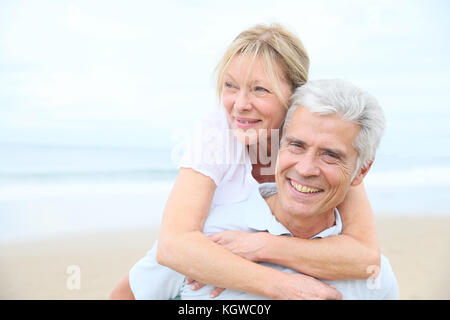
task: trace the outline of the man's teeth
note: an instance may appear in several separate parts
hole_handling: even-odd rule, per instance
[[[321,191],[322,190],[318,189],[308,187],[298,184],[297,184],[291,180],[290,179],[290,184],[298,191],[304,193],[316,193]]]

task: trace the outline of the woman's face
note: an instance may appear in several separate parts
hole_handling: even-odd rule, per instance
[[[237,55],[230,62],[224,74],[224,78],[222,98],[223,105],[227,112],[228,119],[236,137],[241,141],[247,144],[253,144],[258,142],[258,136],[266,130],[268,139],[271,134],[271,129],[280,129],[286,114],[287,110],[274,91],[273,85],[269,77],[266,73],[261,59],[258,57],[254,60],[252,68],[249,70],[251,58],[244,55]],[[287,102],[292,92],[291,87],[285,80],[281,80],[278,86],[282,93]],[[284,79],[280,70],[276,70],[279,72],[279,78]]]

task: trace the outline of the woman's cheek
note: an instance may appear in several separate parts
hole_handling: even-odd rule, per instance
[[[285,118],[286,112],[283,112],[283,111],[279,113],[278,116],[274,122],[273,121],[272,129],[281,129],[281,127]]]
[[[284,120],[288,110],[278,103],[277,103],[275,108],[273,109],[271,113],[272,119],[272,129],[280,129],[281,126]]]
[[[234,104],[234,95],[226,91],[222,93],[222,98],[221,100],[224,107],[228,110],[232,108]]]

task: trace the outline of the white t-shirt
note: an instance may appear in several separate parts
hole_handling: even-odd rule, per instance
[[[292,236],[288,230],[280,223],[276,219],[264,199],[277,191],[274,183],[255,186],[248,198],[240,202],[213,206],[204,224],[204,233],[209,234],[229,230],[241,230],[253,232],[265,231],[275,235],[283,235]],[[131,269],[129,276],[130,285],[136,299],[170,299],[180,295],[182,299],[210,299],[209,295],[213,287],[206,286],[196,291],[191,290],[189,285],[184,284],[184,276],[166,267],[159,265],[156,261],[156,243],[151,251]],[[398,299],[398,287],[397,282],[387,258],[382,255],[380,272],[377,278],[368,280],[353,280],[323,281],[337,287],[345,299]],[[243,292],[227,289],[214,299],[267,299],[267,298]],[[336,208],[335,213],[336,220],[335,225],[322,231],[312,238],[327,237],[340,234],[342,225],[339,213]],[[297,273],[297,271],[278,265],[266,263],[260,264],[289,273]]]
[[[195,126],[189,142],[181,159],[178,163],[178,168],[190,168],[211,178],[217,186],[215,192],[212,202],[212,206],[217,205],[236,202],[246,199],[253,188],[258,184],[252,175],[252,164],[246,147],[234,137],[227,119],[226,110],[222,107],[211,113],[203,119]]]
[[[221,106],[209,114],[195,125],[187,140],[176,148],[177,152],[172,157],[177,164],[179,168],[190,168],[211,178],[217,186],[215,191],[211,206],[211,211],[217,206],[243,201],[247,199],[252,191],[259,183],[252,177],[252,164],[245,145],[235,139],[230,129],[225,109]],[[175,284],[183,283],[185,277],[166,267],[156,264],[156,243],[151,250],[129,272],[130,284],[137,299],[166,299],[176,297],[180,293]],[[177,155],[182,149],[182,158],[177,160]],[[152,288],[160,288],[153,291]]]

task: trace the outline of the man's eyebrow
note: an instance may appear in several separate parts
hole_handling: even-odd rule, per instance
[[[328,148],[320,148],[320,150],[322,150],[328,153],[330,153],[336,156],[337,157],[341,158],[345,158],[345,153],[340,150],[336,149]]]
[[[285,138],[288,143],[290,143],[294,142],[299,144],[306,145],[306,143],[304,141],[297,138],[290,136],[288,136]]]
[[[319,148],[319,149],[328,153],[330,153],[340,158],[344,158],[345,157],[345,153],[338,149],[323,147],[324,148]],[[291,143],[295,143],[299,144],[303,146],[307,146],[307,144],[306,142],[302,140],[291,136],[287,136],[286,138],[286,142]]]

